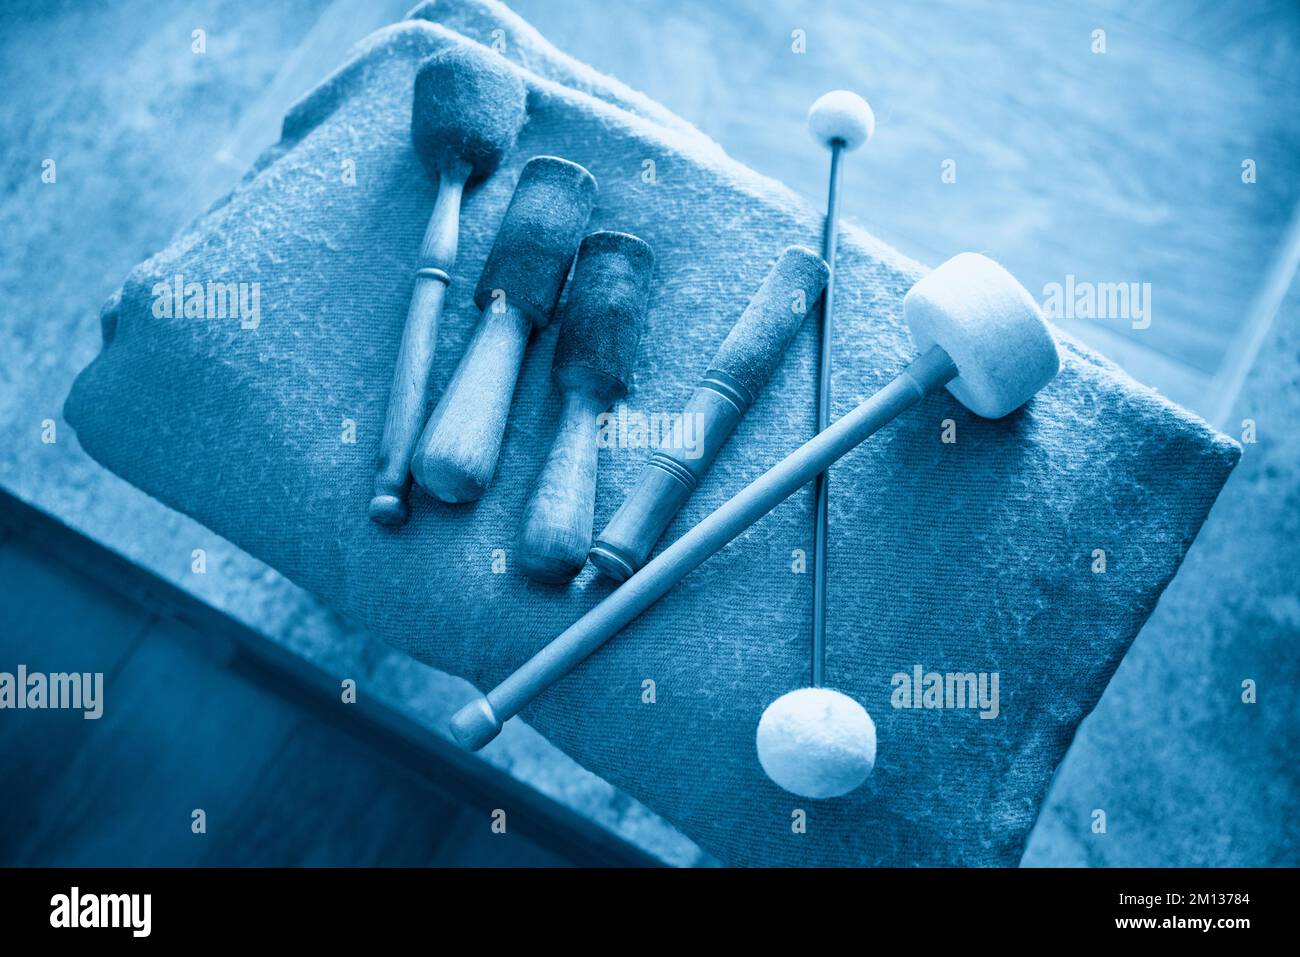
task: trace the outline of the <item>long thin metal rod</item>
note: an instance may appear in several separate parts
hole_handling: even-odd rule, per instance
[[[840,163],[845,145],[840,139],[831,142],[831,156],[827,208],[822,241],[822,255],[828,266],[829,273],[824,295],[820,331],[820,350],[818,374],[817,432],[822,432],[829,426],[831,409],[831,374],[835,265],[837,243],[840,183]],[[811,646],[811,684],[815,687],[823,686],[825,678],[826,589],[826,567],[828,512],[828,472],[822,472],[816,478],[814,492],[813,591],[812,639]]]
[[[547,645],[484,697],[468,703],[452,720],[453,735],[465,746],[476,750],[493,738],[505,721],[517,714],[543,691],[574,668],[668,592],[680,580],[847,453],[927,395],[953,379],[958,373],[946,351],[935,345],[880,390],[786,457],[697,524]]]

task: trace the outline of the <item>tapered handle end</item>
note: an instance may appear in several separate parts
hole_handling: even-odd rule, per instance
[[[426,443],[425,449],[413,459],[412,470],[414,479],[427,493],[441,501],[451,504],[462,504],[477,501],[487,490],[495,467],[496,457],[495,450],[489,455],[482,450],[466,450],[455,447],[453,439],[444,444]]]
[[[404,525],[409,516],[409,509],[406,503],[399,495],[386,493],[374,495],[369,505],[368,514],[371,521],[381,525],[393,527]]]
[[[410,466],[415,481],[431,495],[447,503],[466,503],[478,500],[488,488],[496,468],[507,419],[532,322],[527,314],[511,305],[499,312],[491,306],[485,309],[478,328],[422,434]]]
[[[521,534],[515,558],[517,566],[524,575],[532,580],[546,584],[563,584],[570,581],[579,574],[587,560],[587,543],[574,542],[568,528],[543,528],[529,525]]]
[[[591,542],[598,460],[596,415],[608,404],[608,393],[598,388],[574,388],[566,393],[563,411],[554,442],[525,510],[519,533],[516,560],[523,573],[534,580],[550,583],[568,582],[583,568]]]
[[[461,747],[471,751],[478,751],[489,743],[500,733],[502,726],[486,697],[480,696],[464,706],[452,717],[449,727],[452,737]]]

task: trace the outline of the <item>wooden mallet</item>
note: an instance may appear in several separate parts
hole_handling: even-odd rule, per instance
[[[457,44],[431,57],[420,66],[414,84],[411,129],[413,145],[430,178],[437,181],[437,197],[421,245],[415,279],[391,387],[369,515],[373,521],[388,526],[402,525],[407,519],[411,459],[428,411],[430,374],[436,345],[439,321],[457,254],[461,200],[467,186],[490,176],[513,146],[526,117],[526,88],[512,67],[501,55],[473,44]]]
[[[1059,357],[1055,340],[1031,295],[1002,267],[979,254],[965,253],[953,258],[920,280],[904,298],[904,315],[921,354],[883,388],[785,458],[691,529],[488,693],[474,699],[453,715],[449,728],[456,741],[472,751],[481,748],[497,735],[504,724],[653,604],[685,576],[821,472],[923,398],[943,387],[973,412],[986,418],[1001,418],[1028,400],[1059,371]]]
[[[628,233],[598,231],[585,238],[579,248],[573,276],[569,281],[553,363],[553,378],[563,397],[561,418],[552,447],[524,511],[515,556],[516,564],[528,578],[558,584],[572,579],[584,566],[591,543],[598,461],[597,416],[626,394],[644,324],[654,261],[649,245]]]
[[[822,293],[828,274],[826,264],[814,251],[794,245],[784,251],[718,349],[667,440],[650,457],[637,482],[597,538],[590,552],[591,561],[603,574],[623,582],[644,565],[652,549],[685,502],[694,491],[782,359],[806,316]]]
[[[445,502],[456,503],[478,500],[494,474],[511,402],[529,335],[551,320],[594,203],[596,181],[584,167],[558,157],[544,156],[531,159],[524,167],[475,292],[474,302],[482,311],[481,320],[468,347],[421,435],[411,467],[416,482],[427,492]]]

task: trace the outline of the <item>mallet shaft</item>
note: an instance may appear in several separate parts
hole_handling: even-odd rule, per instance
[[[458,503],[476,500],[483,494],[496,468],[507,419],[533,320],[522,310],[507,302],[488,304],[465,353],[430,418],[419,443],[413,465],[415,478],[425,490],[446,502]]]
[[[374,493],[370,513],[372,519],[383,524],[401,524],[406,518],[406,500],[410,485],[410,464],[427,415],[429,382],[436,346],[439,322],[458,249],[460,207],[470,167],[462,163],[440,175],[436,201],[422,241],[415,283],[401,340],[376,467]]]
[[[464,747],[477,751],[495,736],[504,722],[515,715],[668,592],[680,580],[825,469],[929,393],[942,387],[957,375],[957,369],[946,352],[936,345],[911,363],[897,377],[834,424],[805,443],[696,525],[482,698],[470,702],[452,718],[452,733]]]
[[[536,580],[553,583],[569,581],[582,569],[591,543],[597,475],[598,446],[596,440],[597,418],[609,405],[608,396],[591,387],[565,390],[559,426],[545,464],[525,508],[519,536],[517,561],[525,573]]]

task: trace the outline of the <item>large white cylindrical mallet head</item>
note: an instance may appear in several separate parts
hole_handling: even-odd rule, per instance
[[[847,794],[862,784],[873,770],[876,756],[876,732],[873,720],[859,703],[840,692],[827,688],[814,687],[795,690],[781,696],[766,708],[759,722],[756,738],[759,761],[768,777],[783,789],[799,796],[816,799],[832,798]]]
[[[846,150],[853,150],[870,140],[874,133],[875,121],[874,114],[867,101],[857,94],[847,90],[837,90],[826,93],[815,101],[809,109],[808,124],[811,135],[818,142],[828,147],[836,140],[840,141]]]
[[[921,353],[936,345],[946,351],[959,373],[946,387],[968,409],[985,418],[1000,418],[1022,405],[1058,373],[1061,364],[1056,342],[1032,296],[1006,269],[988,258],[975,253],[962,253],[947,261],[918,281],[904,297],[904,318]]]

